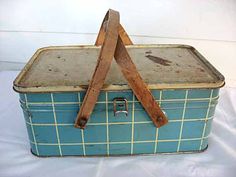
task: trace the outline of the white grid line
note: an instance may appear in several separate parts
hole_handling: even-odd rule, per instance
[[[206,119],[206,118],[185,119],[183,120],[184,122],[188,122],[201,121],[209,120],[213,119],[214,116],[212,116]],[[48,123],[34,123],[30,124],[32,123],[26,121],[27,124],[35,126],[53,126],[56,124]],[[119,125],[132,124],[132,122],[110,122],[109,121],[108,125]],[[103,125],[107,125],[107,123],[87,123],[86,125],[88,126]],[[137,122],[133,122],[135,124],[145,124],[154,123],[151,121],[141,121]],[[56,125],[61,126],[71,126],[75,124],[71,123],[59,123]],[[178,122],[182,122],[182,120],[183,119],[178,119],[176,120],[168,120],[169,123]]]
[[[51,92],[51,99],[52,103],[53,113],[55,125],[56,133],[58,144],[58,145],[60,156],[62,156],[62,152],[60,142],[59,131],[58,130],[57,121],[55,109],[54,102],[53,94]]]
[[[106,137],[107,135],[106,139],[107,137],[107,153],[108,157],[110,152],[108,151],[110,151],[109,148],[110,150],[109,143],[109,123],[108,116],[109,118],[108,111],[108,96],[107,91],[105,95],[106,99],[106,126],[107,132]]]
[[[133,93],[132,101],[133,99],[132,106],[132,118],[131,125],[132,127],[131,132],[132,130],[131,135],[131,156],[133,153],[133,149],[134,135],[134,121],[135,123],[134,118],[134,110],[135,104],[134,106],[135,96]]]
[[[31,115],[28,115],[29,117],[31,129],[32,133],[33,139],[35,143],[34,143],[36,151],[36,153],[39,157],[39,153],[36,139],[34,129],[31,118]],[[28,110],[28,101],[27,96],[28,95],[24,94],[26,107]],[[27,124],[27,121],[26,122]]]
[[[84,131],[85,130],[81,129],[81,138],[83,151],[83,155],[86,156],[86,151],[85,144],[84,141],[85,143],[84,138]]]
[[[81,138],[83,151],[83,155],[86,156],[86,150],[84,142],[84,130],[83,129],[79,129],[81,130]],[[78,92],[78,96],[79,106],[80,109],[81,103],[81,99],[80,92]]]
[[[182,118],[180,130],[179,139],[178,143],[177,152],[179,152],[181,140],[182,139],[182,135],[184,120],[185,114],[187,102],[188,94],[188,90],[186,90],[185,97],[184,106],[182,116]]]
[[[32,112],[52,112],[52,109],[36,109],[30,108],[29,110]],[[181,109],[184,107],[176,107],[170,108],[172,107],[166,108],[168,107],[162,107],[162,109],[167,111],[170,110],[174,110]],[[191,109],[202,109],[209,108],[204,106],[200,107],[189,107],[189,106],[186,108]],[[74,109],[68,109],[70,110],[62,109],[57,109],[58,111],[69,112],[74,111]],[[141,109],[134,109],[134,111],[144,111],[144,110],[140,108]],[[211,104],[210,108],[211,107],[216,107],[216,104]],[[101,108],[100,110],[102,110]]]
[[[155,142],[154,151],[155,154],[157,151],[158,135],[159,129],[160,128],[156,128]],[[161,102],[162,98],[162,90],[160,90],[160,94],[159,98],[160,102],[159,100],[159,106],[161,107],[162,100]]]
[[[191,138],[181,139],[181,141],[197,141],[203,139],[207,139],[209,135],[208,136],[201,138]],[[143,143],[152,143],[157,142],[154,140],[145,140],[143,141],[133,141],[134,144]],[[165,139],[161,140],[162,139],[156,141],[160,142],[177,142],[180,140],[178,139]],[[106,145],[108,143],[106,142],[87,142],[83,144],[87,145],[91,145],[102,144]],[[116,141],[118,142],[109,142],[109,144],[130,144],[133,142],[129,141],[124,141],[120,142]],[[38,142],[37,144],[39,145],[58,146],[58,143],[42,143]],[[66,146],[73,145],[82,145],[82,143],[61,143],[60,145]],[[34,144],[36,143],[31,141],[32,144]]]
[[[213,88],[211,91],[209,105],[208,103],[208,107],[205,120],[204,125],[203,132],[202,133],[202,137],[204,137],[206,129],[206,125],[207,123],[210,110],[211,101],[213,101],[211,99],[213,95],[213,90],[214,92]],[[200,150],[202,149],[203,140],[203,138],[200,143],[199,151]]]
[[[28,105],[41,105],[39,104],[45,105],[49,105],[53,104],[50,102],[28,102]],[[188,101],[208,101],[211,99],[209,98],[189,98]],[[185,99],[165,99],[161,101],[163,102],[163,103],[166,102],[172,102],[185,101]],[[80,104],[83,102],[78,101],[80,102],[54,102],[54,104]],[[111,101],[97,101],[96,103],[106,104],[107,103],[114,103]],[[216,100],[220,97],[218,96],[214,97],[213,96],[212,100],[216,99]],[[135,104],[137,102],[141,103],[137,100],[134,100]],[[134,101],[127,101],[128,103],[132,103]],[[20,100],[20,102],[25,103],[23,100]],[[158,100],[156,98],[157,103],[158,102],[161,100]]]
[[[157,148],[158,138],[159,128],[156,128],[155,142],[154,151],[155,154],[157,152]]]

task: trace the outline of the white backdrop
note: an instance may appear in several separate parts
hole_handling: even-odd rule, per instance
[[[119,11],[121,15],[121,21],[126,30],[131,36],[134,43],[177,43],[193,45],[197,49],[214,65],[222,72],[226,79],[228,85],[236,84],[236,0],[201,0],[144,0],[140,1],[136,0],[121,0],[117,1],[111,0],[87,1],[77,0],[37,0],[0,0],[0,66],[9,62],[26,62],[33,54],[37,48],[54,45],[64,45],[93,44],[97,33],[104,15],[108,8],[112,8]]]
[[[236,0],[141,0],[99,0],[95,1],[67,0],[0,0],[0,70],[7,69],[18,69],[31,57],[37,48],[54,45],[64,45],[93,44],[105,12],[111,7],[121,12],[121,22],[135,43],[179,43],[192,45],[200,51],[226,78],[227,86],[221,90],[219,104],[217,108],[209,143],[209,149],[204,153],[188,155],[168,155],[115,158],[39,158],[30,155],[29,146],[24,120],[18,102],[18,96],[12,89],[12,82],[19,71],[6,71],[0,72],[0,176],[6,177],[45,176],[115,176],[177,176],[220,176],[235,176],[236,162],[236,144],[235,140],[236,132],[236,100],[236,89],[230,86],[236,86]]]

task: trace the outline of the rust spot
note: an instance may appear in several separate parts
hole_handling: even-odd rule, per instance
[[[170,66],[170,63],[173,63],[171,61],[164,59],[162,59],[162,58],[150,55],[146,55],[147,58],[156,63],[164,66]]]
[[[88,90],[88,85],[79,85],[79,87],[86,90],[87,88]],[[103,89],[105,89],[111,85],[107,84],[104,84],[102,88]]]
[[[153,52],[150,50],[148,51],[146,51],[145,54],[151,54]]]
[[[181,72],[178,70],[174,72],[179,73]]]
[[[109,87],[111,85],[107,84],[104,84],[102,88],[103,89],[105,89]]]
[[[81,87],[83,89],[87,89],[88,87],[88,85],[79,85],[79,87]]]
[[[42,86],[39,84],[34,86],[37,88]]]
[[[200,68],[196,68],[199,70],[201,71],[199,72],[205,72],[204,69]]]

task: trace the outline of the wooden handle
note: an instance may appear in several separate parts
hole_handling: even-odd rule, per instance
[[[128,81],[129,85],[138,99],[141,103],[153,122],[156,127],[160,127],[168,123],[168,119],[167,118],[159,106],[159,105],[155,100],[151,93],[142,79],[130,57],[124,45],[132,45],[133,43],[124,29],[120,23],[119,28],[119,35],[116,47],[115,56],[116,61],[118,65],[119,65],[122,72],[127,81]],[[96,45],[101,45],[103,40],[104,32],[105,31],[100,30],[97,40],[95,44]]]
[[[120,23],[119,25],[118,31],[120,38],[121,36],[122,42],[126,45],[133,45],[132,41],[131,40],[128,35]],[[98,36],[95,43],[96,46],[102,45],[105,37],[105,32],[104,28],[101,27],[103,26],[101,26]]]
[[[121,24],[119,24],[118,35],[119,35],[116,47],[115,56],[116,61],[120,68],[129,85],[133,91],[138,100],[139,100],[146,111],[152,120],[154,124],[156,127],[160,127],[168,123],[168,119],[167,118],[156,101],[138,72],[135,65],[132,61],[125,47],[125,45],[133,45],[133,43],[124,29]],[[104,36],[105,31],[101,28],[98,35],[95,45],[102,45],[102,40],[103,42],[105,34]]]
[[[92,112],[98,98],[101,89],[104,83],[105,79],[110,67],[114,54],[116,46],[118,36],[119,18],[119,13],[116,11],[110,9],[106,14],[100,29],[103,33],[99,33],[98,40],[102,45],[98,59],[97,64],[85,96],[81,107],[75,122],[75,127],[84,128]]]
[[[132,62],[131,58],[128,53],[122,40],[120,35],[119,34],[116,47],[115,54],[115,59],[128,83],[137,98],[141,103],[144,108],[152,120],[156,127],[160,127],[168,123],[168,120],[156,101],[145,83],[138,72],[136,67],[134,63]]]
[[[109,10],[106,15],[101,26],[95,45],[102,45],[96,68],[90,83],[81,107],[75,123],[75,127],[84,128],[95,105],[100,91],[104,83],[107,74],[111,64],[114,55],[115,59],[128,83],[137,98],[141,103],[153,122],[156,127],[160,127],[164,125],[168,122],[167,118],[152,95],[150,91],[138,72],[135,65],[132,61],[124,45],[131,45],[133,44],[128,35],[124,29],[119,23],[119,13],[113,10]]]

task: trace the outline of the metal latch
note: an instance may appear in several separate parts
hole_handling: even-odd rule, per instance
[[[118,98],[114,98],[113,100],[113,104],[114,116],[115,116],[119,113],[125,113],[126,116],[128,116],[128,104],[127,99],[119,97]]]

